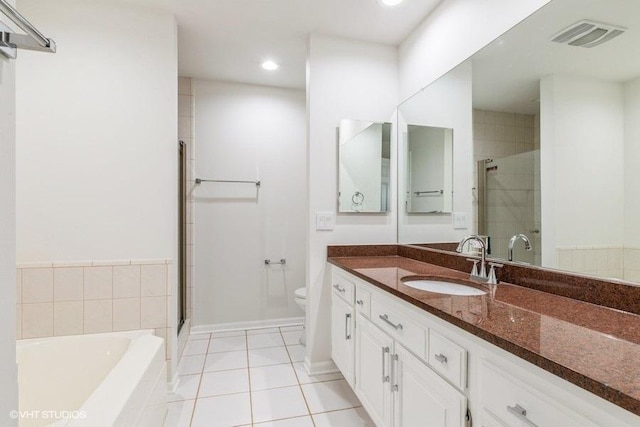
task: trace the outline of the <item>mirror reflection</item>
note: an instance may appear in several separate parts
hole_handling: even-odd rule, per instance
[[[450,213],[452,209],[453,156],[453,129],[428,126],[407,125],[407,150],[406,157],[407,161],[406,208],[408,213]]]
[[[370,122],[366,121],[345,119],[340,122],[338,141],[339,168],[338,173],[338,212],[361,212],[365,213],[388,212],[390,208],[390,169],[391,123]]]
[[[456,193],[456,198],[471,199],[474,206],[473,221],[465,231],[488,236],[492,257],[508,259],[511,237],[524,234],[534,249],[527,252],[524,240],[518,237],[512,246],[514,260],[591,275],[640,282],[640,194],[635,190],[640,179],[640,20],[640,2],[633,0],[552,0],[549,4],[470,58],[472,93],[473,159],[467,167],[474,169],[471,188]],[[439,236],[418,240],[404,237],[401,242],[441,242],[458,240],[454,231],[446,239]],[[560,35],[581,25],[581,33],[566,37]]]
[[[399,105],[398,110],[398,239],[399,243],[434,242],[447,242],[458,241],[470,232],[472,206],[471,202],[472,162],[472,107],[471,68],[469,62],[465,62],[438,80]],[[436,135],[440,142],[438,150],[441,154],[434,156],[429,160],[414,152],[425,136],[435,139]],[[442,190],[442,197],[437,193],[415,194],[417,192]],[[459,220],[459,226],[452,231],[453,216]],[[427,176],[436,170],[438,177]],[[422,180],[429,178],[429,183]]]

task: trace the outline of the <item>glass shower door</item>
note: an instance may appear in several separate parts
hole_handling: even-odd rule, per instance
[[[502,158],[482,160],[478,162],[478,234],[486,236],[489,246],[489,253],[492,258],[508,259],[508,245],[512,235],[523,234],[529,237],[533,250],[527,252],[521,239],[515,242],[512,260],[537,265],[541,265],[540,190],[540,150],[535,150]]]

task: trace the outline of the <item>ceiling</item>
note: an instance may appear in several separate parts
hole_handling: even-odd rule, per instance
[[[440,0],[407,0],[395,7],[381,6],[377,0],[170,0],[170,7],[178,20],[179,76],[222,80],[301,89],[305,87],[306,45],[309,34],[314,33],[341,37],[395,46],[400,44],[421,21],[433,10]],[[272,59],[280,64],[280,69],[274,72],[268,72],[260,68],[261,61]]]
[[[624,83],[640,76],[640,0],[554,0],[537,12],[473,56],[473,100],[475,108],[497,111],[535,114],[539,109],[539,82],[541,78],[554,74],[561,74],[596,78],[613,82]],[[592,48],[574,47],[551,42],[552,38],[563,29],[583,19],[626,27],[628,31],[613,40]]]

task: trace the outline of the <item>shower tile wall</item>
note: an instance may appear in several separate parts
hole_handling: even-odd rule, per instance
[[[640,283],[640,247],[634,247],[626,246],[623,251],[624,254],[623,259],[623,263],[624,279],[630,281]]]
[[[590,275],[607,278],[622,279],[633,282],[640,282],[640,247],[622,246],[578,246],[574,247],[558,247],[556,250],[557,265],[559,269]]]
[[[195,150],[193,126],[194,122],[193,99],[191,78],[185,77],[178,77],[178,138],[186,143],[187,164],[186,166],[187,182],[187,189],[193,189],[195,185],[195,175],[194,171],[195,157]],[[193,207],[194,199],[191,191],[187,191],[186,211],[187,233],[186,238],[187,242],[186,267],[187,265],[186,278],[187,285],[186,300],[186,315],[187,319],[192,318],[193,272],[193,253],[194,243],[193,234],[194,222]]]
[[[536,117],[532,115],[500,112],[474,109],[473,114],[474,138],[474,188],[477,188],[477,162],[485,159],[499,159],[515,155],[513,163],[507,164],[500,160],[495,160],[494,165],[500,163],[503,169],[498,168],[500,176],[493,180],[494,191],[488,207],[491,222],[490,226],[492,237],[492,255],[506,259],[508,239],[515,233],[525,233],[531,238],[534,248],[540,248],[539,235],[533,235],[529,231],[535,229],[536,217],[534,213],[537,199],[539,204],[539,188],[535,187],[534,182],[539,181],[539,168],[534,166],[536,158],[535,150],[539,147],[539,132],[535,131]],[[523,252],[520,247],[516,252],[516,259],[533,263],[539,256],[539,252]],[[477,213],[478,201],[474,190],[474,230],[477,231]],[[520,241],[518,247],[523,245]]]
[[[169,279],[172,273],[173,265],[171,260],[134,260],[88,261],[57,263],[32,263],[18,265],[16,277],[17,312],[16,327],[16,338],[21,339],[145,329],[153,329],[157,335],[165,339],[167,360],[171,359],[171,340],[176,330],[169,322],[172,293]]]
[[[186,317],[184,325],[177,342],[177,350],[178,358],[181,357],[187,343],[188,331],[191,326],[193,299],[194,241],[193,235],[194,225],[194,199],[192,191],[195,187],[195,154],[193,93],[192,88],[192,80],[188,77],[178,77],[178,138],[185,143],[186,155],[186,174],[187,178],[186,207],[186,264]]]

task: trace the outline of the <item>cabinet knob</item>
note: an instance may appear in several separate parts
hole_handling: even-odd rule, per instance
[[[363,306],[364,302],[364,301],[359,299],[359,300],[356,301],[357,304],[361,306]]]

